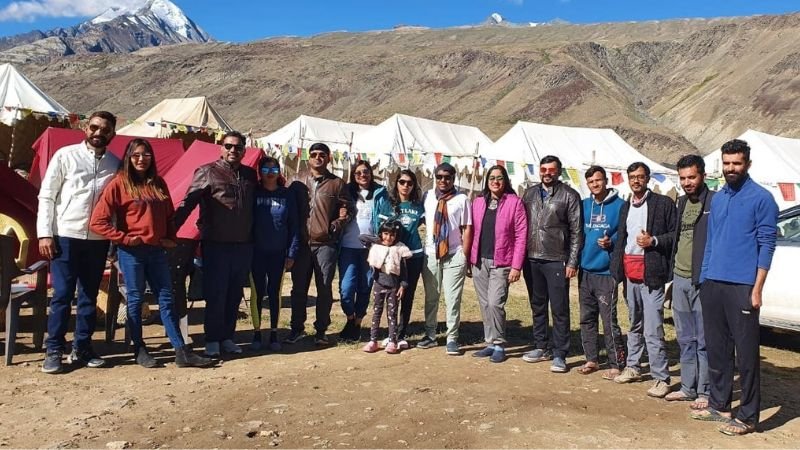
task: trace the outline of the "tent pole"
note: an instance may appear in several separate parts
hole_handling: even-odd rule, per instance
[[[14,153],[15,141],[16,129],[16,125],[18,121],[17,117],[18,113],[18,108],[14,107],[14,116],[12,120],[11,135],[10,139],[11,141],[9,149],[8,160],[8,168],[12,168],[13,157]]]

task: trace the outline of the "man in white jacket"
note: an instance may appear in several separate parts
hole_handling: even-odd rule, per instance
[[[75,333],[68,362],[99,368],[106,363],[92,351],[91,339],[96,323],[96,300],[105,265],[109,242],[89,230],[89,217],[103,189],[116,173],[120,163],[118,158],[106,150],[108,144],[115,135],[116,117],[109,112],[99,111],[91,115],[85,127],[86,139],[81,143],[63,147],[56,152],[49,163],[39,194],[39,206],[37,220],[37,232],[40,254],[50,260],[51,279],[54,292],[50,305],[48,321],[47,354],[41,370],[46,373],[62,372],[62,357],[66,347],[65,339],[73,300],[78,287]]]

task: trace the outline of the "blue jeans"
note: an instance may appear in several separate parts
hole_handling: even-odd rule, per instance
[[[75,299],[76,287],[78,291],[75,329],[73,345],[73,349],[86,350],[91,347],[91,337],[96,327],[96,300],[104,269],[110,241],[102,240],[88,240],[60,237],[53,237],[58,252],[50,264],[51,279],[54,292],[50,305],[46,346],[48,351],[65,351],[66,344],[65,337],[68,327],[72,303]]]
[[[203,288],[206,304],[204,323],[205,338],[206,342],[216,342],[233,339],[235,332],[239,305],[243,297],[243,287],[248,286],[252,260],[252,243],[230,243],[224,242],[202,241],[201,245],[203,257]]]
[[[345,315],[350,316],[354,315],[359,318],[363,318],[366,314],[369,303],[369,298],[372,286],[372,271],[367,262],[368,249],[343,248],[339,252],[338,266],[340,282],[341,307]]]
[[[253,254],[252,271],[252,275],[256,291],[257,303],[259,314],[263,307],[262,303],[265,296],[268,297],[270,316],[270,328],[275,331],[278,327],[281,296],[280,290],[281,282],[283,277],[286,255],[286,251],[263,251],[255,249]]]
[[[673,299],[672,306],[674,323],[678,342],[680,349],[680,364],[681,391],[686,395],[692,397],[698,396],[709,397],[709,377],[702,308],[699,296],[699,287],[693,285],[692,280],[675,275],[673,279]]]
[[[171,345],[177,349],[185,345],[179,329],[175,312],[169,268],[166,253],[163,248],[149,245],[130,246],[118,246],[118,260],[127,291],[127,324],[134,347],[143,347],[141,312],[145,288],[147,283],[158,300],[160,316]]]

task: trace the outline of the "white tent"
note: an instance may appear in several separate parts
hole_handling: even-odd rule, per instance
[[[29,167],[33,156],[31,145],[41,132],[49,126],[68,126],[68,110],[47,95],[14,67],[10,64],[0,64],[0,125],[0,155],[8,155],[9,163],[14,167]]]
[[[750,156],[752,163],[749,172],[752,179],[768,189],[773,195],[780,208],[784,209],[800,203],[800,191],[797,186],[800,182],[800,139],[786,138],[752,130],[748,130],[738,138],[747,142],[751,148]],[[721,150],[717,149],[705,157],[706,171],[711,177],[722,177]]]
[[[257,146],[264,148],[290,147],[296,153],[296,149],[305,148],[316,142],[324,143],[334,152],[342,153],[351,151],[351,146],[355,135],[370,131],[375,126],[329,120],[300,114],[296,119],[270,134],[256,139]]]
[[[213,134],[221,130],[228,131],[232,129],[210,104],[206,97],[192,97],[194,98],[165,99],[143,114],[128,125],[117,130],[117,134],[145,137],[158,137],[167,138],[180,132],[184,134],[202,132]]]
[[[590,195],[585,183],[584,172],[591,165],[598,165],[606,169],[609,179],[609,185],[617,189],[624,195],[630,192],[627,183],[626,169],[631,163],[639,161],[648,165],[651,170],[651,187],[658,186],[659,191],[666,193],[676,188],[676,172],[651,160],[632,147],[611,129],[569,127],[541,124],[519,121],[487,150],[481,151],[482,163],[486,169],[500,160],[507,168],[513,164],[513,174],[509,173],[515,188],[529,181],[538,180],[538,164],[545,155],[556,155],[570,176],[562,180],[576,187],[583,196]]]

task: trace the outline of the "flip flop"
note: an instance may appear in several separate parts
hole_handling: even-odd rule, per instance
[[[704,421],[719,422],[728,423],[732,419],[723,415],[718,411],[710,407],[700,410],[694,411],[690,413],[690,418],[697,420]]]
[[[742,422],[737,419],[732,419],[725,424],[719,427],[719,431],[724,434],[730,436],[741,436],[747,434],[752,433],[756,431],[755,425],[746,424]]]
[[[670,393],[665,396],[664,399],[669,402],[682,401],[693,401],[697,398],[686,395],[683,391],[678,390]]]
[[[704,397],[698,397],[696,400],[691,403],[690,402],[689,408],[696,411],[701,410],[708,408],[709,404],[709,402],[708,398]]]
[[[580,374],[584,375],[588,375],[597,371],[600,368],[596,365],[592,365],[588,363],[587,363],[583,365],[577,370]]]
[[[608,369],[602,373],[602,377],[603,379],[613,381],[615,377],[619,375],[621,372],[617,369]]]

